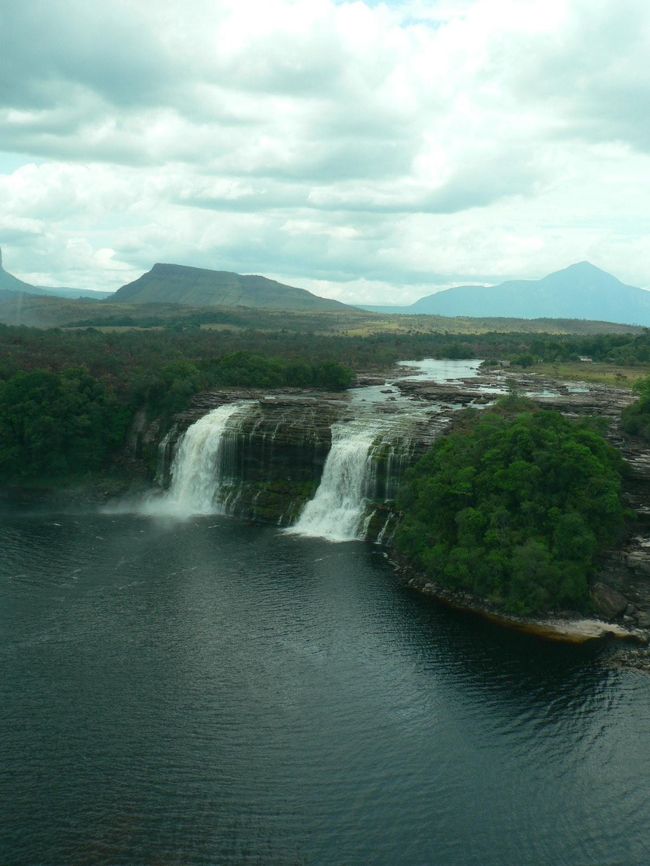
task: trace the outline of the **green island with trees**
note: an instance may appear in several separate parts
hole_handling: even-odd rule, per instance
[[[506,612],[518,615],[530,615],[549,609],[587,609],[589,602],[589,580],[600,552],[621,537],[625,516],[621,498],[622,459],[590,423],[570,420],[556,412],[535,410],[517,397],[506,397],[495,409],[465,417],[452,434],[440,439],[408,473],[398,502],[404,514],[394,541],[398,550],[417,569],[445,589],[468,592]]]

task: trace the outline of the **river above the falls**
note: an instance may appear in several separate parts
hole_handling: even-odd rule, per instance
[[[429,380],[440,383],[449,382],[458,382],[478,376],[482,360],[470,359],[448,359],[426,358],[421,360],[403,361],[398,362],[397,366],[404,369],[404,376],[399,377],[408,380]]]
[[[650,859],[646,824],[650,767],[650,680],[642,674],[608,668],[606,648],[550,645],[441,608],[401,586],[377,548],[357,542],[336,545],[210,515],[179,521],[131,515],[14,510],[0,519],[0,862],[9,866],[145,866],[367,866],[495,866],[524,863],[528,866],[646,866]]]

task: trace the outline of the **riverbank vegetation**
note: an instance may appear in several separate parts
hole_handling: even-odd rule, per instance
[[[438,441],[408,474],[401,493],[400,506],[404,515],[394,540],[399,551],[420,570],[443,587],[471,593],[508,612],[522,616],[550,609],[581,609],[589,605],[589,579],[599,552],[616,541],[624,527],[624,511],[621,501],[621,457],[590,424],[569,421],[557,412],[533,411],[512,396],[479,417],[466,415],[456,432]]]
[[[108,458],[123,442],[131,417],[129,407],[119,402],[108,387],[79,368],[66,370],[59,374],[45,371],[19,372],[0,384],[0,481],[11,481],[44,477],[51,478],[100,470]]]
[[[650,376],[637,381],[634,386],[634,390],[638,393],[639,398],[636,402],[625,408],[622,414],[622,425],[625,432],[631,435],[637,436],[646,442],[650,442]]]
[[[646,364],[632,365],[622,365],[605,362],[594,362],[569,361],[557,363],[540,362],[534,366],[533,373],[544,378],[565,382],[572,381],[618,388],[633,388],[639,380],[646,378],[650,369],[650,365]]]
[[[167,417],[186,408],[193,396],[203,390],[220,387],[265,388],[299,387],[332,391],[347,389],[354,381],[353,371],[325,353],[294,351],[282,358],[278,344],[268,340],[222,341],[213,334],[209,340],[192,341],[187,334],[170,335],[159,332],[143,335],[134,331],[116,336],[93,331],[65,332],[0,326],[0,482],[9,483],[66,477],[102,470],[121,448],[136,412],[143,409],[150,417]],[[239,351],[226,351],[238,345]]]
[[[399,360],[429,357],[446,358],[480,358],[494,361],[503,360],[526,367],[580,362],[579,358],[590,358],[594,365],[613,364],[638,369],[650,366],[650,331],[586,335],[501,331],[484,331],[457,333],[443,329],[435,332],[418,331],[376,332],[362,336],[344,332],[323,333],[301,326],[289,315],[286,319],[269,321],[270,327],[226,327],[208,329],[186,323],[142,330],[127,328],[105,331],[90,327],[81,329],[45,329],[0,325],[0,379],[20,370],[44,369],[59,373],[63,368],[84,366],[91,374],[120,388],[126,387],[131,379],[173,362],[186,361],[201,369],[227,355],[244,352],[285,361],[311,364],[338,363],[358,371],[385,370]],[[449,320],[450,329],[457,320]]]

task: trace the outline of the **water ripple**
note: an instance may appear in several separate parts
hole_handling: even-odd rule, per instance
[[[11,515],[0,524],[0,814],[2,863],[52,866],[170,864],[385,866],[500,866],[511,863],[582,866],[646,866],[650,859],[645,829],[648,801],[644,780],[650,771],[649,682],[629,672],[609,671],[593,663],[600,650],[549,645],[440,608],[400,587],[383,561],[358,543],[339,547],[209,517],[171,525],[126,515]]]

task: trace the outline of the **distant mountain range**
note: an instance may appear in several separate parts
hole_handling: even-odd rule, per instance
[[[587,262],[580,262],[538,280],[509,281],[493,286],[465,285],[448,289],[421,298],[410,306],[396,307],[362,305],[363,309],[382,313],[415,314],[473,317],[502,317],[527,319],[546,318],[581,319],[623,323],[650,326],[650,292],[623,283],[615,277]]]
[[[352,309],[349,305],[317,296],[306,290],[294,287],[257,275],[241,275],[233,272],[204,269],[173,264],[156,263],[151,270],[132,282],[120,288],[111,298],[111,302],[136,304],[153,303],[171,303],[194,307],[223,306],[242,306],[267,309],[340,311]]]
[[[15,277],[4,269],[2,259],[2,252],[0,248],[0,292],[5,299],[12,293],[21,293],[33,295],[74,299],[84,297],[99,300],[110,296],[114,293],[62,287],[42,287],[27,283]]]
[[[202,308],[217,306],[302,312],[366,310],[379,313],[491,319],[572,319],[629,324],[650,327],[650,292],[623,283],[613,276],[587,262],[581,262],[537,280],[508,281],[494,286],[467,285],[451,288],[421,298],[409,306],[347,305],[259,275],[247,275],[172,264],[157,263],[146,273],[113,293],[67,288],[46,288],[25,283],[3,269],[0,249],[0,301],[15,305],[24,294],[48,299],[53,303],[57,299],[106,299],[105,303],[132,305],[155,304]]]

